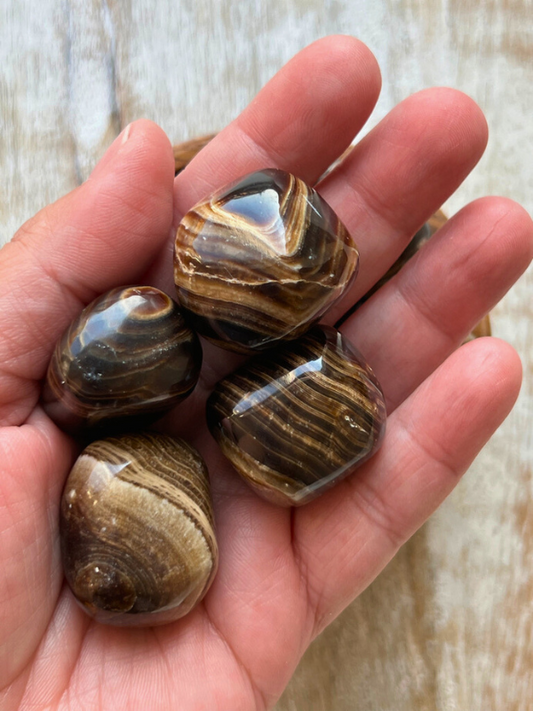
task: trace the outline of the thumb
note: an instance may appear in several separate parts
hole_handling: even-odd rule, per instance
[[[90,177],[83,185],[43,210],[21,227],[14,239],[0,251],[0,425],[23,423],[35,404],[38,394],[37,382],[43,377],[54,344],[75,314],[98,294],[118,285],[135,282],[145,271],[167,239],[171,228],[174,163],[171,145],[163,131],[150,121],[142,120],[129,125],[113,143]]]

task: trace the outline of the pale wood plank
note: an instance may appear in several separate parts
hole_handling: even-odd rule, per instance
[[[0,157],[0,217],[1,223],[0,244],[8,240],[20,224],[48,202],[75,186],[74,147],[68,124],[67,111],[68,102],[67,31],[58,11],[57,0],[44,0],[36,7],[28,0],[17,3],[5,3],[2,8],[3,17],[0,26],[0,121],[2,126]]]

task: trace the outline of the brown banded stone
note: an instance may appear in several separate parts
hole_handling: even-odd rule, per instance
[[[66,482],[61,502],[60,531],[63,565],[67,580],[77,600],[85,611],[99,621],[111,624],[145,626],[165,623],[186,615],[205,595],[215,575],[218,558],[207,468],[197,451],[181,440],[157,434],[135,434],[95,441],[86,448],[77,460]]]
[[[186,324],[177,305],[169,296],[157,289],[146,286],[131,286],[111,290],[88,305],[70,325],[56,346],[49,366],[42,398],[44,410],[63,429],[73,434],[88,429],[130,429],[136,426],[145,426],[186,398],[195,387],[201,366],[202,352],[198,337]]]
[[[225,455],[244,479],[264,497],[282,505],[298,505],[308,502],[349,474],[377,450],[385,429],[386,412],[383,394],[374,374],[361,356],[338,331],[330,327],[316,326],[297,341],[285,344],[266,354],[257,356],[217,384],[207,403],[207,419],[210,430]]]
[[[198,204],[185,215],[177,231],[175,250],[175,280],[179,300],[192,327],[205,337],[222,347],[248,353],[265,349],[300,336],[339,298],[355,277],[358,264],[358,250],[348,232],[333,211],[315,190],[293,175],[274,169],[265,169],[254,173],[224,188]]]

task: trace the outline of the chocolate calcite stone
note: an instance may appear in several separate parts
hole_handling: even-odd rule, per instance
[[[131,286],[111,290],[88,305],[63,334],[55,349],[49,366],[42,399],[45,412],[65,431],[75,434],[88,430],[103,429],[107,432],[147,425],[187,397],[195,387],[201,367],[202,353],[198,337],[186,324],[177,304],[166,294],[155,288],[146,286]]]
[[[217,569],[218,558],[207,468],[197,451],[181,440],[152,433],[119,436],[93,442],[80,454],[66,482],[60,508],[60,535],[63,564],[67,581],[81,607],[94,618],[108,624],[138,626],[162,624],[183,617],[199,602],[208,590]]]
[[[301,505],[311,500],[351,473],[378,449],[385,429],[386,410],[383,394],[374,374],[361,356],[338,331],[329,327],[315,326],[299,340],[252,359],[235,372],[218,383],[207,403],[207,416],[209,428],[224,454],[243,478],[265,498],[282,505]]]
[[[334,212],[315,190],[293,175],[274,169],[267,169],[251,174],[202,201],[186,214],[177,231],[175,247],[175,281],[179,300],[189,322],[196,331],[219,346],[241,352],[249,353],[269,348],[281,342],[298,338],[339,298],[355,277],[358,264],[358,252],[354,242]]]

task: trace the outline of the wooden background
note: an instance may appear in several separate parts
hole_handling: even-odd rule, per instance
[[[296,0],[243,0],[234,3],[204,0],[0,0],[0,243],[9,239],[17,227],[34,212],[81,182],[122,126],[143,115],[157,121],[175,142],[220,128],[230,121],[284,62],[313,39],[335,32],[354,34],[370,45],[382,66],[384,89],[370,126],[406,95],[430,85],[452,85],[472,95],[486,112],[491,130],[489,149],[479,166],[445,207],[450,214],[473,198],[492,192],[514,197],[533,212],[533,3],[529,0]],[[511,342],[524,358],[525,380],[520,400],[509,419],[487,446],[457,490],[371,586],[309,649],[276,711],[517,711],[533,709],[533,380],[532,271],[502,301],[493,316],[493,332]]]

